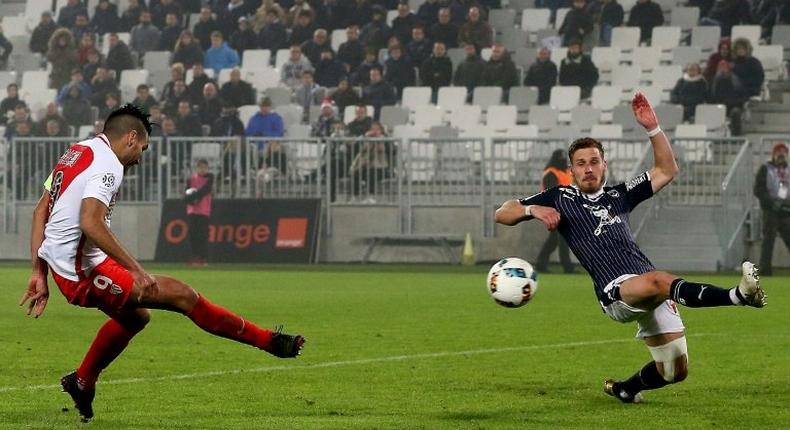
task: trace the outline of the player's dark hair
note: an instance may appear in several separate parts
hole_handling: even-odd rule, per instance
[[[586,138],[581,138],[574,141],[569,148],[568,153],[568,158],[572,165],[573,162],[573,156],[576,151],[580,149],[589,148],[597,148],[601,155],[601,157],[605,159],[603,146],[598,140],[588,137],[584,137]]]
[[[150,136],[152,126],[148,118],[149,114],[140,108],[130,103],[128,103],[110,113],[106,119],[103,131],[104,135],[119,136],[127,133],[131,130],[136,130],[140,135],[144,131]]]

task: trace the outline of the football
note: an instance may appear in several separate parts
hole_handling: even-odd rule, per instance
[[[495,302],[501,306],[513,308],[522,306],[528,303],[535,295],[537,288],[537,273],[530,264],[522,259],[515,257],[508,257],[502,259],[493,265],[488,274],[487,279],[487,290]]]

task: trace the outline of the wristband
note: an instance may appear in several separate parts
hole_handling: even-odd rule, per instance
[[[528,217],[532,216],[531,210],[532,206],[532,205],[529,205],[525,206],[525,215]]]
[[[657,135],[662,132],[660,126],[655,126],[657,127],[652,130],[647,131],[647,135],[650,137],[653,137]]]

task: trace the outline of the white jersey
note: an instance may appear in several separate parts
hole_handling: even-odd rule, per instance
[[[105,221],[108,226],[117,194],[123,178],[124,168],[110,147],[108,139],[102,133],[93,138],[73,144],[62,156],[53,170],[48,190],[51,198],[48,217],[45,227],[45,238],[38,252],[38,256],[45,260],[54,272],[67,279],[77,281],[106,259],[107,255],[86,238],[80,228],[81,200],[88,198],[98,199],[109,208]]]

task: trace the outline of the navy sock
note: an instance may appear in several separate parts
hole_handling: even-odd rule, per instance
[[[670,299],[677,303],[681,304],[688,307],[706,307],[729,306],[735,305],[730,294],[730,289],[724,289],[710,285],[690,282],[680,278],[673,280],[670,289]]]
[[[626,391],[630,396],[634,396],[641,391],[661,388],[669,384],[661,375],[658,370],[654,360],[646,365],[639,371],[630,378],[622,383],[620,383],[618,388]]]

